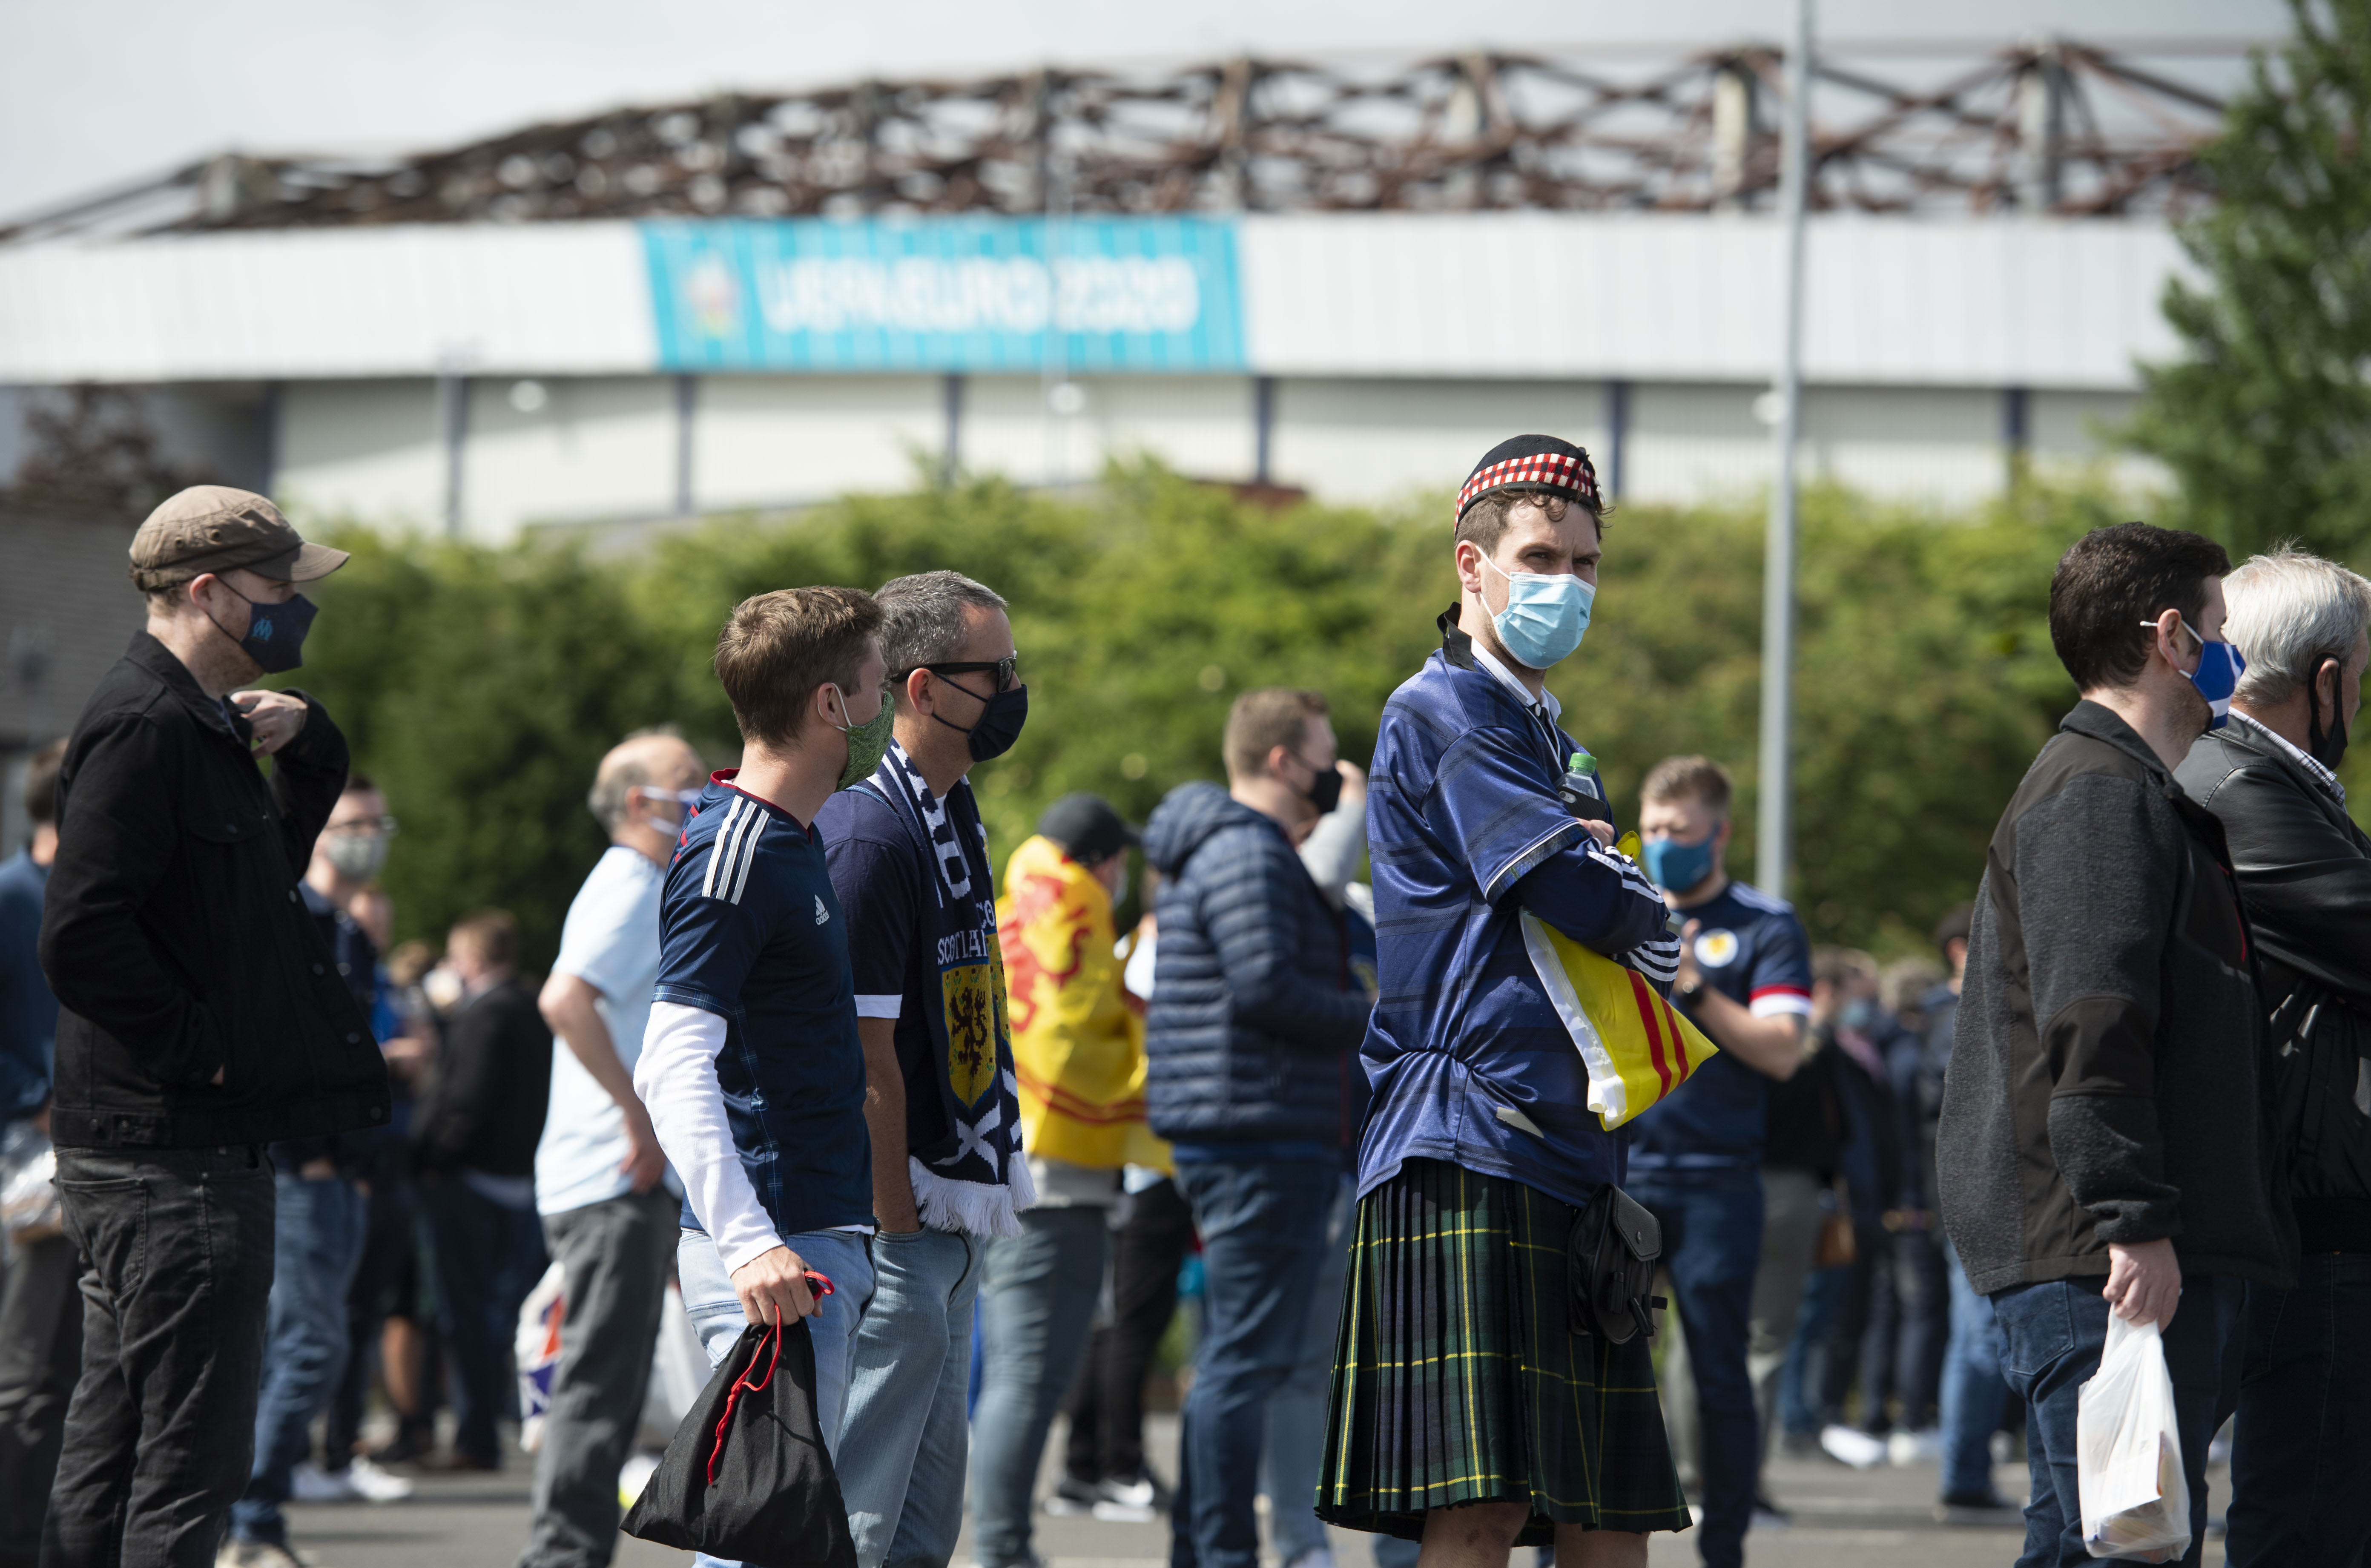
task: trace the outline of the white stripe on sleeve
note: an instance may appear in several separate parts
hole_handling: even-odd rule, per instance
[[[715,898],[719,866],[723,863],[728,842],[740,814],[747,803],[736,796],[731,800],[723,824],[709,844],[710,856],[703,874],[701,891],[703,897]]]
[[[861,993],[854,998],[858,1016],[895,1020],[902,1015],[902,993],[883,994]]]
[[[746,889],[758,842],[770,821],[769,815],[761,808],[752,806],[750,813],[754,824],[745,835],[744,843],[738,857],[738,866],[734,876],[731,901],[738,905]]]
[[[685,1186],[691,1208],[707,1227],[728,1274],[769,1249],[785,1245],[759,1202],[734,1144],[715,1065],[727,1036],[725,1019],[700,1009],[663,1001],[653,1003],[633,1079],[662,1146]]]

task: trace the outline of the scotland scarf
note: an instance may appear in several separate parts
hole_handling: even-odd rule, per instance
[[[924,1072],[909,1074],[906,1095],[936,1093],[951,1132],[934,1144],[909,1150],[909,1173],[920,1217],[931,1228],[983,1235],[1019,1236],[1018,1213],[1035,1202],[1034,1185],[1019,1149],[1021,1124],[1011,1044],[1006,986],[992,889],[987,884],[985,830],[973,814],[979,842],[976,861],[947,806],[934,797],[901,744],[893,741],[873,776],[859,786],[880,797],[900,817],[929,861],[917,899],[916,943],[927,979],[920,1003],[932,1043]]]

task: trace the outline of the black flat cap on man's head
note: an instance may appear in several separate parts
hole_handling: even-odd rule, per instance
[[[1058,845],[1071,860],[1086,865],[1097,865],[1125,849],[1140,845],[1141,839],[1104,798],[1085,792],[1062,796],[1047,808],[1036,828],[1039,834]]]
[[[199,485],[184,489],[159,505],[142,524],[130,548],[130,575],[143,592],[167,588],[202,575],[243,568],[277,582],[308,582],[326,576],[347,562],[348,552],[305,541],[270,500],[260,494],[226,486]]]
[[[1467,509],[1483,496],[1502,491],[1552,495],[1580,503],[1596,516],[1604,510],[1595,470],[1587,452],[1579,446],[1547,435],[1522,435],[1501,442],[1484,455],[1460,491],[1454,517],[1461,521]]]

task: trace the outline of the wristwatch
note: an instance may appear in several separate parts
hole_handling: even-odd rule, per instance
[[[1699,1000],[1705,989],[1701,980],[1697,979],[1675,986],[1673,993],[1674,1000],[1692,1005]]]

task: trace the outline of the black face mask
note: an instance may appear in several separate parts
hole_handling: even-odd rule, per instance
[[[235,640],[265,673],[283,673],[295,670],[301,665],[301,649],[309,627],[318,609],[299,594],[277,604],[250,600],[224,583],[224,587],[250,607],[250,625],[246,636]],[[215,621],[216,629],[228,633]]]
[[[986,761],[1005,754],[1019,738],[1027,716],[1027,687],[1024,684],[1001,691],[986,699],[980,718],[967,729],[954,725],[934,712],[931,716],[935,721],[966,734],[969,752],[975,761]]]
[[[1343,776],[1337,767],[1313,769],[1315,775],[1310,788],[1303,793],[1321,815],[1331,814],[1339,804],[1343,786]]]
[[[2340,706],[2342,697],[2343,661],[2327,656],[2324,661],[2318,661],[2314,681],[2308,690],[2309,718],[2307,752],[2334,773],[2339,768],[2347,750],[2350,738]],[[2333,681],[2331,726],[2325,731],[2321,722],[2321,706],[2319,690],[2319,666],[2320,662],[2334,663],[2339,667]]]

